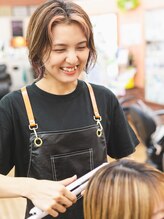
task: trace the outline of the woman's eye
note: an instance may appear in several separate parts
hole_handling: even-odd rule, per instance
[[[65,51],[65,49],[55,49],[52,51],[60,53]]]
[[[82,46],[77,48],[79,50],[83,50],[87,47],[86,46]]]

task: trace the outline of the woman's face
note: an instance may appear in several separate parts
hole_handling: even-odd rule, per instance
[[[89,54],[89,50],[87,46],[87,40],[82,30],[79,25],[74,23],[70,24],[66,24],[62,23],[64,24],[59,24],[52,28],[52,50],[48,59],[47,59],[46,55],[43,59],[44,64],[45,68],[45,75],[46,79],[56,82],[61,83],[70,83],[76,81],[81,73],[85,67],[88,59]]]

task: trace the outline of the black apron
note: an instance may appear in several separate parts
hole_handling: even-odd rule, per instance
[[[24,100],[25,104],[30,125],[29,124],[29,128],[35,133],[31,133],[30,138],[30,158],[27,176],[32,177],[38,179],[44,179],[58,181],[72,176],[76,174],[78,178],[90,171],[101,164],[107,160],[106,145],[104,133],[101,124],[101,117],[98,111],[94,95],[91,85],[87,83],[89,90],[90,95],[94,113],[95,125],[92,125],[76,129],[64,130],[65,131],[36,132],[38,126],[35,122],[33,115],[26,88],[22,88],[22,93]],[[78,201],[69,208],[68,208],[66,212],[58,216],[59,219],[83,219],[83,201],[82,197],[79,197]],[[26,218],[30,216],[29,211],[34,207],[31,201],[27,200]],[[52,219],[53,217],[49,215],[44,218],[46,219]]]

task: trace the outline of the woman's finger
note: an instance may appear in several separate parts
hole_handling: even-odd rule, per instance
[[[50,215],[54,217],[56,217],[60,214],[58,212],[51,207],[47,209],[46,212]]]
[[[76,195],[69,191],[68,189],[67,189],[64,191],[63,199],[64,201],[68,201],[69,200],[71,203],[76,203],[77,199]],[[65,198],[67,198],[65,199]],[[66,199],[68,199],[66,200]]]
[[[51,208],[58,212],[63,213],[67,210],[66,206],[56,202],[54,205],[53,204]]]

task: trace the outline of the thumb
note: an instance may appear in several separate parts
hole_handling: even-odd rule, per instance
[[[75,175],[69,178],[67,178],[63,180],[59,181],[59,182],[65,186],[66,186],[73,182],[77,179],[77,175]]]

